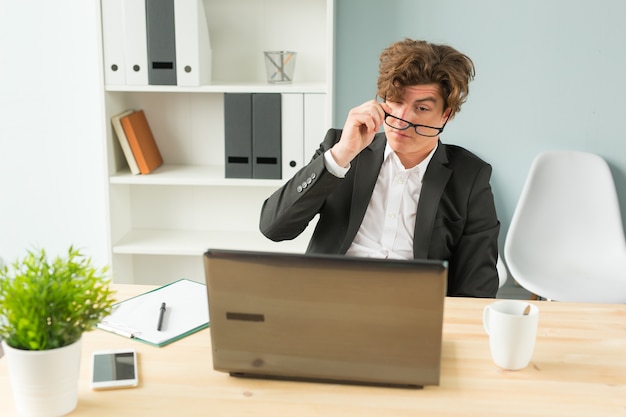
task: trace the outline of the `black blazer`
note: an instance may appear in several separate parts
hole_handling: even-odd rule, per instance
[[[491,166],[463,148],[440,143],[425,172],[417,211],[413,247],[415,259],[440,259],[449,261],[447,294],[454,296],[495,297],[499,283],[496,265],[498,251],[497,242],[500,224],[497,218],[493,196],[490,185]],[[331,129],[310,162],[264,202],[260,218],[260,231],[272,241],[290,240],[298,236],[319,212],[319,219],[306,253],[345,254],[361,225],[383,161],[386,138],[384,133],[378,133],[371,144],[354,159],[345,178],[337,178],[326,170],[323,154],[339,140],[342,130]]]

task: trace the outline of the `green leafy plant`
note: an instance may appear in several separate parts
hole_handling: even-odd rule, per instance
[[[78,340],[84,332],[89,331],[104,317],[110,313],[114,301],[113,292],[109,287],[109,281],[106,275],[107,267],[97,269],[91,265],[91,258],[86,257],[71,245],[65,257],[58,256],[50,261],[43,249],[29,251],[25,257],[0,268],[0,338],[4,338],[8,345],[18,349],[29,350],[47,350],[66,346]]]

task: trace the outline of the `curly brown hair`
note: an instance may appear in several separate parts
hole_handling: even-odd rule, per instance
[[[425,41],[408,39],[396,42],[383,51],[380,57],[377,87],[377,93],[379,97],[392,101],[401,101],[405,87],[426,84],[438,84],[444,101],[444,110],[451,108],[451,116],[459,112],[462,104],[466,101],[469,90],[469,82],[474,79],[475,71],[474,64],[470,58],[449,46],[434,44]]]

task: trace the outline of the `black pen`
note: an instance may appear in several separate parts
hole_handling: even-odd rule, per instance
[[[166,310],[166,304],[164,301],[161,305],[160,309],[158,322],[157,329],[159,331],[161,331],[163,322],[164,315]]]

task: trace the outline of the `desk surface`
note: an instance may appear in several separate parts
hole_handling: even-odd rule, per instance
[[[154,416],[334,416],[345,415],[402,417],[419,415],[440,416],[530,416],[534,415],[599,416],[626,416],[626,305],[605,305],[543,302],[534,302],[540,309],[538,339],[531,364],[522,371],[503,371],[491,362],[487,338],[482,326],[482,308],[492,300],[447,298],[445,308],[441,384],[421,390],[243,379],[234,378],[212,369],[210,333],[207,329],[162,348],[157,348],[99,330],[84,334],[78,406],[71,416],[113,416],[117,415]],[[96,392],[89,389],[90,357],[92,350],[130,347],[139,351],[140,386],[132,389]],[[7,375],[6,359],[0,360],[0,415],[4,417],[17,416]],[[115,285],[120,300],[150,289],[145,286]]]

